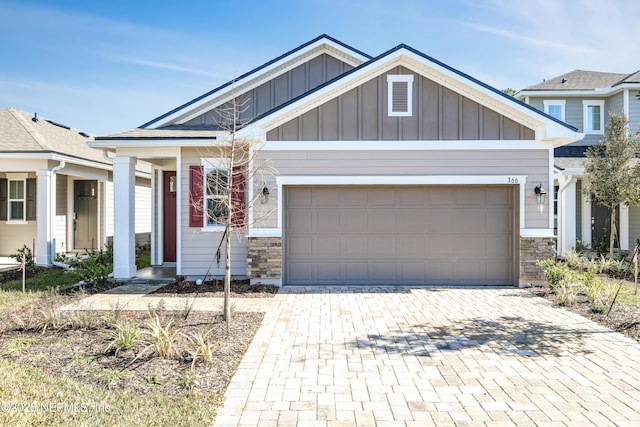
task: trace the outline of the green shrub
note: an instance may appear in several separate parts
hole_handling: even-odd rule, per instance
[[[113,252],[107,246],[107,250],[93,251],[87,251],[87,257],[75,263],[75,270],[70,270],[69,273],[77,280],[84,280],[87,284],[102,285],[109,281],[109,276],[113,270]]]
[[[576,303],[578,294],[577,287],[566,281],[562,280],[554,289],[555,295],[555,300],[557,304],[566,306],[570,306]]]
[[[35,270],[35,259],[33,255],[32,250],[28,246],[24,245],[19,249],[15,249],[16,253],[8,256],[19,262],[22,262],[23,254],[25,259],[25,270],[27,274],[32,274]]]
[[[553,289],[563,281],[567,281],[571,282],[575,279],[576,273],[572,270],[565,264],[554,263],[551,259],[539,261],[538,260],[537,264],[543,271],[546,280]]]
[[[584,282],[582,288],[584,293],[591,302],[593,311],[596,312],[602,313],[607,310],[613,300],[616,291],[615,287],[609,282],[600,278],[596,278],[592,280]]]

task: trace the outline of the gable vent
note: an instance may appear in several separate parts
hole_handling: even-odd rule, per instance
[[[412,91],[413,75],[387,75],[388,89],[388,116],[412,116]]]

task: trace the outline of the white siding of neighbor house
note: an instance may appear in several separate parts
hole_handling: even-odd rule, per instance
[[[549,228],[549,198],[543,212],[539,212],[532,189],[539,182],[548,187],[549,152],[545,150],[521,150],[507,151],[501,150],[431,151],[301,151],[265,151],[260,154],[280,176],[369,176],[380,175],[397,176],[446,175],[527,175],[525,191],[525,228]],[[277,212],[278,196],[275,178],[271,177],[266,183],[270,190],[270,200],[266,207],[256,205],[256,218],[261,216],[260,210],[271,211],[256,227],[272,228],[277,227]],[[511,142],[505,141],[505,147]]]
[[[140,179],[142,178],[136,178],[135,197],[135,233],[151,233],[151,189],[150,180]]]
[[[62,174],[57,174],[56,179],[56,210],[54,219],[53,232],[56,243],[55,252],[65,252],[67,249],[67,209],[68,205],[67,198],[67,176]]]
[[[640,239],[640,208],[636,206],[630,206],[629,211],[629,245],[632,249],[636,244],[638,239]]]
[[[37,228],[36,221],[29,221],[25,224],[9,224],[4,221],[0,221],[0,249],[0,255],[5,256],[15,254],[16,250],[26,244],[30,248],[34,249],[33,244],[36,238]]]
[[[208,269],[211,276],[224,276],[224,249],[222,253],[221,264],[218,268],[215,259],[215,254],[223,235],[222,232],[203,231],[198,227],[189,227],[189,180],[190,166],[201,164],[201,157],[212,157],[205,148],[201,150],[193,149],[182,149],[180,187],[182,196],[179,208],[181,217],[181,271],[182,275],[201,276],[207,274]],[[246,238],[244,234],[232,234],[231,271],[232,276],[246,276],[247,254]]]

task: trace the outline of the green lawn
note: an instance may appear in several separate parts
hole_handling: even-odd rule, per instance
[[[140,395],[122,391],[104,389],[83,384],[76,381],[51,376],[39,369],[19,364],[0,358],[0,384],[12,386],[0,388],[0,426],[42,426],[65,425],[102,426],[189,426],[212,425],[215,415],[212,402],[199,395],[186,395],[182,397],[169,397],[155,393]],[[30,412],[16,412],[25,409]]]

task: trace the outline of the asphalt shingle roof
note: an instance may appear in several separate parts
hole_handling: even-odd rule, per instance
[[[603,88],[610,87],[621,82],[632,76],[636,76],[634,81],[640,81],[640,73],[636,73],[630,76],[628,73],[612,73],[591,71],[579,70],[575,70],[528,87],[523,91],[546,90],[592,90],[598,88]]]
[[[79,130],[67,127],[41,117],[37,121],[33,121],[33,114],[12,108],[0,109],[0,152],[29,153],[56,153],[97,162],[108,164],[101,151],[89,147],[86,142],[94,138],[82,133]]]

